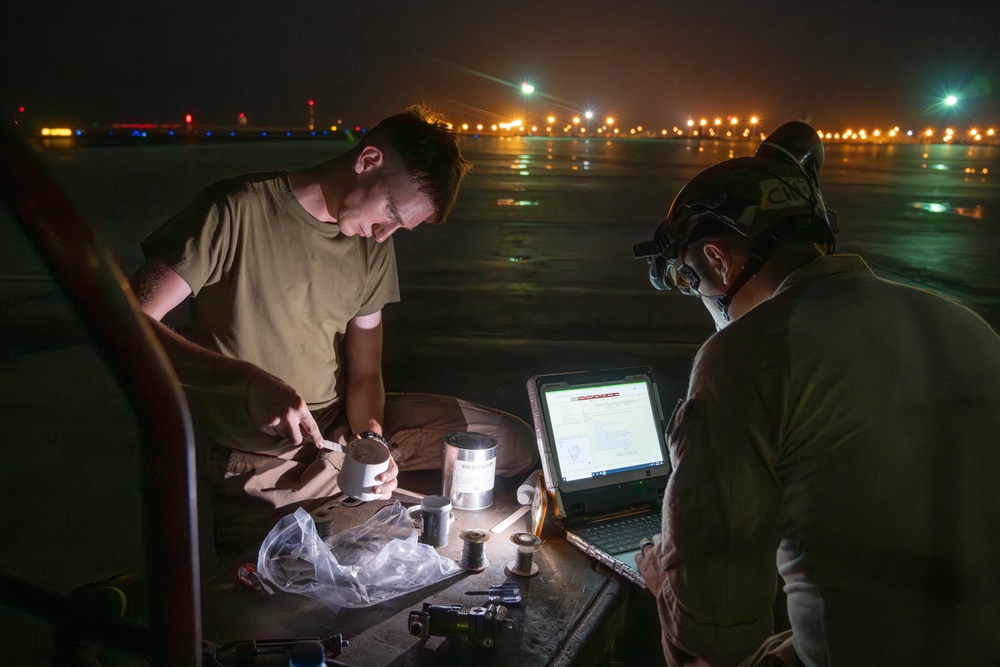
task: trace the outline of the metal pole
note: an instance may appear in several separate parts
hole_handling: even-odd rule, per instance
[[[135,300],[122,271],[105,244],[100,241],[12,123],[2,119],[0,127],[0,201],[5,202],[48,266],[120,385],[137,418],[142,448],[147,583],[149,587],[150,657],[155,666],[201,665],[201,614],[194,441],[186,401],[172,367]]]

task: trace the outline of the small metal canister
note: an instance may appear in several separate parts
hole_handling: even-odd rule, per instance
[[[421,504],[421,531],[420,542],[437,548],[447,545],[452,504],[449,498],[437,495],[423,497]]]

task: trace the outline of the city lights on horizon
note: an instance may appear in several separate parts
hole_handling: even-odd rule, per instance
[[[461,134],[537,135],[612,138],[690,138],[737,141],[752,141],[763,139],[779,122],[755,112],[692,115],[674,124],[655,125],[633,122],[616,112],[601,114],[599,109],[592,107],[576,110],[543,103],[533,96],[531,104],[533,111],[522,110],[510,115],[477,109],[478,118],[453,118],[448,126]],[[349,139],[367,131],[359,124],[352,129],[340,119],[326,130],[316,122],[318,107],[314,99],[301,99],[304,103],[305,116],[301,125],[279,126],[251,125],[247,112],[239,111],[232,123],[210,122],[185,112],[178,123],[113,123],[105,127],[111,137],[120,129],[142,130],[132,135],[142,137],[167,131],[172,137],[176,132],[188,136],[268,136],[268,130],[274,135],[301,136],[303,132],[324,136],[346,134]],[[895,123],[865,127],[853,124],[834,127],[810,122],[821,138],[827,141],[880,143],[899,141],[930,143],[997,143],[997,123],[959,122],[957,118],[943,123],[947,113],[935,123],[903,125]],[[36,134],[46,137],[100,136],[102,131],[95,123],[90,130],[51,126],[35,129]],[[939,104],[949,112],[964,105],[961,98],[953,94],[940,98]],[[23,105],[17,107],[18,115],[16,122],[27,127],[32,118]],[[524,80],[520,87],[524,97],[538,95],[533,84]],[[483,115],[492,117],[484,123]]]
[[[742,141],[764,140],[771,128],[762,127],[758,116],[741,120],[735,115],[722,122],[721,117],[690,119],[670,127],[649,127],[639,124],[629,127],[613,116],[606,117],[602,123],[576,115],[565,119],[550,113],[541,123],[528,123],[525,118],[516,117],[487,124],[465,120],[449,123],[449,127],[460,134],[477,135],[575,137],[616,138],[679,138]],[[952,124],[943,128],[928,126],[906,129],[898,125],[870,128],[851,126],[836,129],[814,126],[820,139],[829,142],[891,143],[904,141],[928,143],[998,143],[997,127],[974,125],[965,129],[958,129]],[[176,132],[189,136],[238,136],[268,136],[268,129],[248,126],[245,113],[240,113],[236,126],[211,125],[197,126],[189,113],[185,116],[182,123],[167,125],[148,123],[114,123],[106,134],[114,137],[117,131],[124,131],[137,138],[167,131],[172,137]],[[66,138],[101,135],[100,131],[92,132],[66,127],[43,127],[37,131],[42,138]],[[307,131],[313,136],[354,136],[367,130],[360,126],[349,128],[334,124],[327,129],[317,130],[310,126]],[[271,128],[275,136],[282,134],[289,137],[302,134],[305,129]]]

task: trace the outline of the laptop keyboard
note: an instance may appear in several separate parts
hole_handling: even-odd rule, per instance
[[[644,537],[649,537],[661,531],[661,514],[654,512],[646,512],[639,514],[605,521],[577,528],[573,531],[582,538],[609,554],[613,555],[637,550],[639,541]]]

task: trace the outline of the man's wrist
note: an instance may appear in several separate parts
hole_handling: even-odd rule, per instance
[[[380,443],[385,446],[389,446],[388,445],[387,441],[382,434],[376,432],[371,430],[368,430],[357,434],[358,438],[363,439],[372,439]]]

